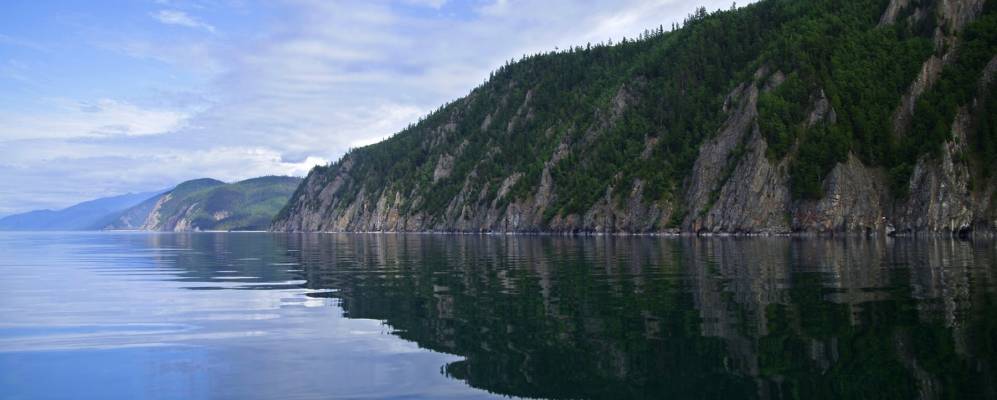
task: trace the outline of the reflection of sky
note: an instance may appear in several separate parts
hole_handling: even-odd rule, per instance
[[[110,398],[201,398],[390,397],[394,396],[473,397],[485,395],[441,375],[440,367],[459,358],[429,351],[393,336],[380,320],[345,319],[335,299],[305,297],[306,290],[285,271],[296,266],[270,260],[227,262],[239,259],[241,250],[268,251],[217,243],[218,254],[184,259],[185,248],[155,248],[179,243],[166,238],[152,239],[146,234],[4,234],[0,236],[0,393],[3,397]],[[268,268],[274,271],[264,282],[258,275]],[[268,290],[217,290],[264,286]],[[238,275],[249,279],[214,279]],[[180,264],[198,259],[199,265]],[[191,278],[190,268],[196,268],[196,278]]]

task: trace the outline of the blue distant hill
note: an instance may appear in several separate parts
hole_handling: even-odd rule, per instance
[[[132,193],[86,201],[61,210],[39,210],[18,214],[11,215],[0,219],[0,230],[89,230],[100,229],[121,212],[165,191],[165,190],[140,193]]]

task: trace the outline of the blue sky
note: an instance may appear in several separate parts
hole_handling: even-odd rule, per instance
[[[644,29],[678,22],[700,5],[712,9],[731,7],[729,0],[466,0],[333,1],[329,0],[219,0],[41,1],[2,2],[0,13],[0,215],[42,208],[60,208],[96,197],[166,188],[187,179],[209,177],[230,181],[268,174],[303,175],[313,166],[335,160],[349,148],[371,143],[395,132],[445,102],[463,96],[506,61],[520,55],[638,35]]]

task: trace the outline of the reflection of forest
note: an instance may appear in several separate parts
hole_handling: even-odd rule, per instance
[[[280,255],[303,266],[286,279],[304,279],[312,289],[334,289],[348,317],[384,319],[399,336],[434,350],[463,355],[465,360],[446,365],[444,373],[480,388],[509,395],[564,398],[686,397],[785,398],[964,398],[995,397],[994,351],[997,346],[997,320],[995,311],[995,248],[993,244],[942,240],[738,238],[703,239],[518,237],[407,235],[330,235],[268,235],[265,244],[244,244],[248,250]]]
[[[716,269],[693,268],[696,302],[703,319],[703,335],[724,338],[736,370],[755,379],[759,397],[834,397],[959,398],[994,397],[993,353],[995,336],[994,305],[994,246],[947,240],[898,241],[886,240],[770,240],[727,240],[690,242],[693,249],[688,266],[711,265]]]

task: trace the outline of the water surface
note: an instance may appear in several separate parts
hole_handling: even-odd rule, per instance
[[[556,398],[990,398],[997,396],[994,352],[997,348],[997,252],[993,243],[941,239],[639,238],[333,234],[205,233],[0,233],[0,398],[485,398],[502,396]]]

